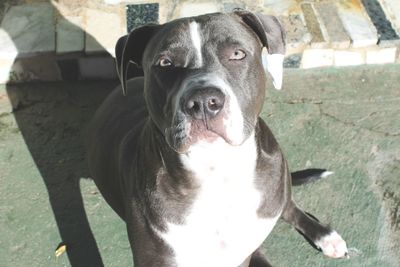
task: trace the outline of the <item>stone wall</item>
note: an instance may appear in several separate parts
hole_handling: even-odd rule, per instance
[[[50,1],[37,0],[5,0],[0,5],[0,82],[48,81],[67,80],[102,79],[116,78],[113,56],[115,43],[118,38],[132,29],[149,22],[162,23],[178,18],[213,12],[230,12],[237,7],[278,16],[286,28],[287,34],[287,56],[285,62],[286,67],[313,68],[311,67],[393,63],[399,61],[398,56],[400,25],[400,9],[395,0],[330,0],[311,1],[289,0],[265,0],[247,1],[225,0],[219,1],[199,0],[195,1],[183,0],[57,0]]]

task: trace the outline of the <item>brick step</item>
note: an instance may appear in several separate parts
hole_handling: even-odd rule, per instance
[[[236,7],[277,15],[287,29],[287,56],[285,60],[285,67],[311,68],[315,67],[394,63],[399,61],[400,6],[397,0],[309,1],[285,0],[244,1],[241,3],[208,1],[199,3],[187,2],[175,6],[164,0],[148,4],[143,0],[114,0],[98,1],[92,0],[80,1],[84,4],[78,8],[64,0],[52,3],[36,3],[30,0],[28,4],[12,6],[4,16],[0,29],[0,82],[52,81],[67,80],[102,79],[117,78],[113,58],[115,41],[128,30],[149,22],[164,22],[175,18],[217,11],[231,11]]]

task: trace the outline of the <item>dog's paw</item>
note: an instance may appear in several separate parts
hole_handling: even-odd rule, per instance
[[[315,244],[318,247],[322,250],[323,254],[329,257],[334,258],[341,258],[348,257],[348,251],[346,243],[342,238],[336,231],[333,231],[329,234],[324,236],[318,240]]]

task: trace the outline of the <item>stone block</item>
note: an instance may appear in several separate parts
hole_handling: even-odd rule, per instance
[[[208,13],[220,12],[222,9],[220,5],[215,2],[201,2],[197,3],[189,2],[183,2],[181,6],[179,14],[179,17],[188,17],[195,16]]]
[[[298,1],[288,0],[263,0],[265,9],[268,13],[277,16],[285,16],[296,15],[301,14],[301,9],[299,5],[298,6]]]
[[[84,28],[86,32],[85,51],[87,53],[94,53],[103,52],[107,51],[109,54],[114,55],[115,53],[114,51],[116,42],[122,35],[126,34],[126,30],[125,23],[119,15],[120,14],[106,12],[101,10],[87,9],[85,13],[86,17],[86,22]]]
[[[293,15],[278,17],[285,29],[286,33],[286,41],[287,43],[286,48],[286,52],[289,56],[289,54],[301,53],[305,47],[309,45],[312,37],[305,25],[302,19],[302,15]]]
[[[84,49],[84,32],[82,29],[82,18],[69,16],[67,17],[63,17],[58,20],[56,28],[57,34],[57,42],[56,53],[63,53],[83,51]]]
[[[389,19],[391,23],[398,35],[400,35],[400,7],[399,0],[378,0],[381,5],[382,9],[383,9],[385,14]]]
[[[337,66],[352,66],[365,64],[365,54],[362,50],[356,51],[343,51],[339,50],[334,52],[334,65]]]
[[[307,28],[303,13],[299,4],[297,1],[289,0],[263,0],[263,7],[262,9],[265,14],[269,14],[277,16],[285,29],[286,33],[286,54],[289,55],[293,54],[302,53],[303,49],[309,46],[311,41],[312,37]]]
[[[146,4],[132,5],[128,5],[126,11],[128,31],[129,32],[138,27],[144,25],[148,23],[158,23],[159,21],[159,6],[158,2],[153,4]]]
[[[376,45],[378,42],[378,37],[377,32],[368,15],[364,9],[362,3],[358,0],[354,0],[352,1],[340,1],[336,2],[337,7],[339,16],[341,18],[343,25],[351,39],[352,43],[352,46],[356,48]]]
[[[8,35],[17,50],[19,55],[36,53],[41,52],[50,52],[55,51],[55,34],[54,11],[52,5],[47,3],[42,3],[38,4],[27,4],[11,7],[4,17],[0,26]],[[10,45],[9,41],[4,42],[0,40],[0,51],[6,51],[14,49]]]
[[[319,67],[332,66],[334,62],[334,50],[332,49],[305,49],[303,53],[301,65],[301,68],[306,68],[304,69]]]
[[[379,49],[369,50],[366,53],[366,63],[369,64],[379,64],[394,63],[396,60],[396,54],[397,50],[396,46],[391,48],[383,48]]]
[[[311,47],[314,48],[325,48],[328,44],[326,35],[323,23],[320,20],[319,16],[316,11],[312,3],[302,3],[301,6],[304,16],[306,24],[308,30],[312,36],[311,43]]]
[[[381,6],[378,1],[374,0],[375,1],[367,0],[361,0],[370,18],[374,25],[377,30],[379,38],[379,44],[384,44],[385,46],[393,44],[393,45],[399,42],[399,36],[393,28],[390,21],[387,19],[385,14]],[[400,4],[400,2],[397,3]]]
[[[79,58],[78,63],[80,74],[80,78],[85,80],[106,79],[115,79],[118,77],[117,75],[115,63],[115,59],[111,57],[86,57],[84,58]]]
[[[314,4],[315,7],[324,26],[326,30],[327,38],[331,47],[335,49],[344,49],[350,47],[350,39],[345,30],[342,24],[342,22],[337,12],[337,7],[333,3],[329,2],[320,2]]]

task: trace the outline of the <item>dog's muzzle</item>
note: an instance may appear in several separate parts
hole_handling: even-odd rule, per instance
[[[220,137],[224,138],[226,133],[223,121],[226,116],[226,110],[227,98],[225,94],[220,88],[213,86],[197,87],[197,86],[186,90],[181,96],[179,100],[178,110],[175,113],[171,127],[167,128],[165,131],[166,140],[170,147],[179,153],[184,153],[188,151],[191,145],[201,140],[208,142],[211,142]]]

